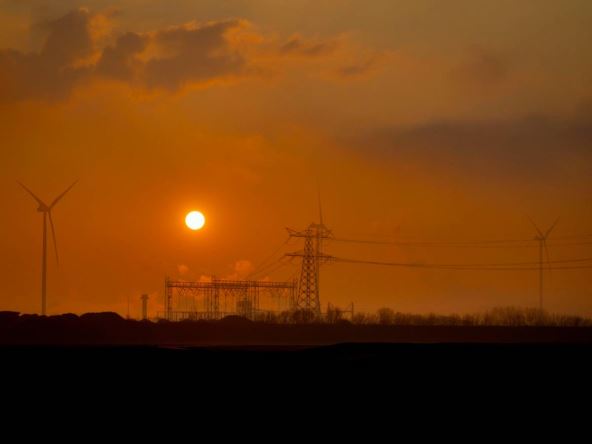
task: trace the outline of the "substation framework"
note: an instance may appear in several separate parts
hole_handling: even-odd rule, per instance
[[[195,282],[177,281],[165,278],[165,307],[164,318],[169,321],[192,320],[215,320],[231,315],[237,315],[252,319],[257,319],[266,315],[291,310],[294,305],[297,286],[296,281],[288,282],[257,281],[247,280],[229,280],[215,279],[203,282]]]
[[[343,310],[328,304],[326,313],[321,312],[320,283],[320,268],[322,264],[336,259],[323,252],[323,242],[334,237],[331,231],[323,222],[322,211],[319,197],[319,209],[320,223],[312,223],[302,231],[288,229],[289,236],[304,240],[304,248],[299,251],[285,254],[284,257],[301,259],[301,269],[298,279],[289,282],[250,280],[227,280],[215,279],[211,281],[197,282],[176,281],[165,278],[165,307],[164,318],[170,321],[188,320],[215,320],[231,315],[237,315],[252,319],[260,319],[267,314],[287,312],[300,315],[295,318],[305,322],[321,320],[325,317],[348,315],[352,319],[354,314],[353,303]]]

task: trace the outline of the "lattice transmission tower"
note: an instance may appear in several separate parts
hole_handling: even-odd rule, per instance
[[[307,318],[321,318],[320,285],[320,266],[322,263],[332,259],[332,256],[323,253],[322,250],[323,241],[332,237],[331,231],[323,223],[322,211],[319,198],[319,203],[320,223],[312,223],[303,231],[288,229],[290,237],[304,238],[304,248],[302,251],[285,254],[289,257],[302,257],[301,270],[293,309],[302,311]]]

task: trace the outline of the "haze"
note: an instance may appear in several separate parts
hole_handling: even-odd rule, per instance
[[[2,0],[0,8],[0,310],[39,312],[41,216],[16,181],[20,180],[48,201],[77,178],[80,182],[54,212],[61,264],[49,261],[48,312],[125,311],[130,296],[133,315],[139,316],[140,294],[151,294],[151,315],[162,309],[164,276],[191,280],[209,276],[243,278],[287,239],[286,226],[301,230],[317,218],[317,183],[321,191],[325,223],[337,237],[421,240],[532,239],[535,235],[528,216],[545,228],[561,217],[553,236],[592,236],[592,3],[584,0],[447,1],[427,0],[290,0],[166,1],[162,0],[86,1]],[[322,301],[344,306],[353,300],[358,310],[374,310],[383,306],[410,312],[469,313],[507,305],[534,307],[538,301],[537,272],[487,272],[399,269],[330,263],[322,269]],[[328,242],[326,252],[353,258],[434,263],[475,263],[537,261],[537,248],[444,248],[350,245]],[[545,303],[550,311],[592,316],[592,284],[587,270],[556,271],[547,277]],[[553,246],[552,235],[548,243],[552,260],[592,256],[592,241]],[[185,215],[198,208],[208,220],[203,230],[193,232],[184,225]],[[266,278],[286,279],[298,271],[297,262]],[[302,247],[293,240],[283,251],[296,251]]]

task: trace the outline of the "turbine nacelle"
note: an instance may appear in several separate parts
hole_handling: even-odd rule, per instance
[[[529,220],[535,229],[537,233],[537,235],[533,238],[534,240],[546,242],[549,236],[556,226],[560,219],[561,218],[557,218],[555,221],[544,234],[529,216]]]

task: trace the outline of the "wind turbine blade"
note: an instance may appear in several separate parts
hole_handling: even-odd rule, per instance
[[[555,222],[553,224],[547,231],[545,234],[545,240],[548,237],[551,232],[555,227],[559,221],[560,219],[561,218],[557,218]]]
[[[49,207],[50,209],[54,207],[75,185],[79,181],[77,180],[71,185],[62,193],[55,199]]]
[[[17,181],[18,184],[26,191],[37,201],[40,206],[46,207],[46,204],[38,197],[28,188],[23,184],[21,182]]]
[[[538,234],[542,237],[544,237],[543,233],[542,232],[535,223],[530,216],[527,215],[527,217],[528,219],[536,230]]]
[[[54,224],[53,221],[51,211],[49,211],[48,214],[49,215],[49,219],[52,235],[52,242],[53,242],[56,259],[57,264],[59,267],[59,259],[57,243]]]

